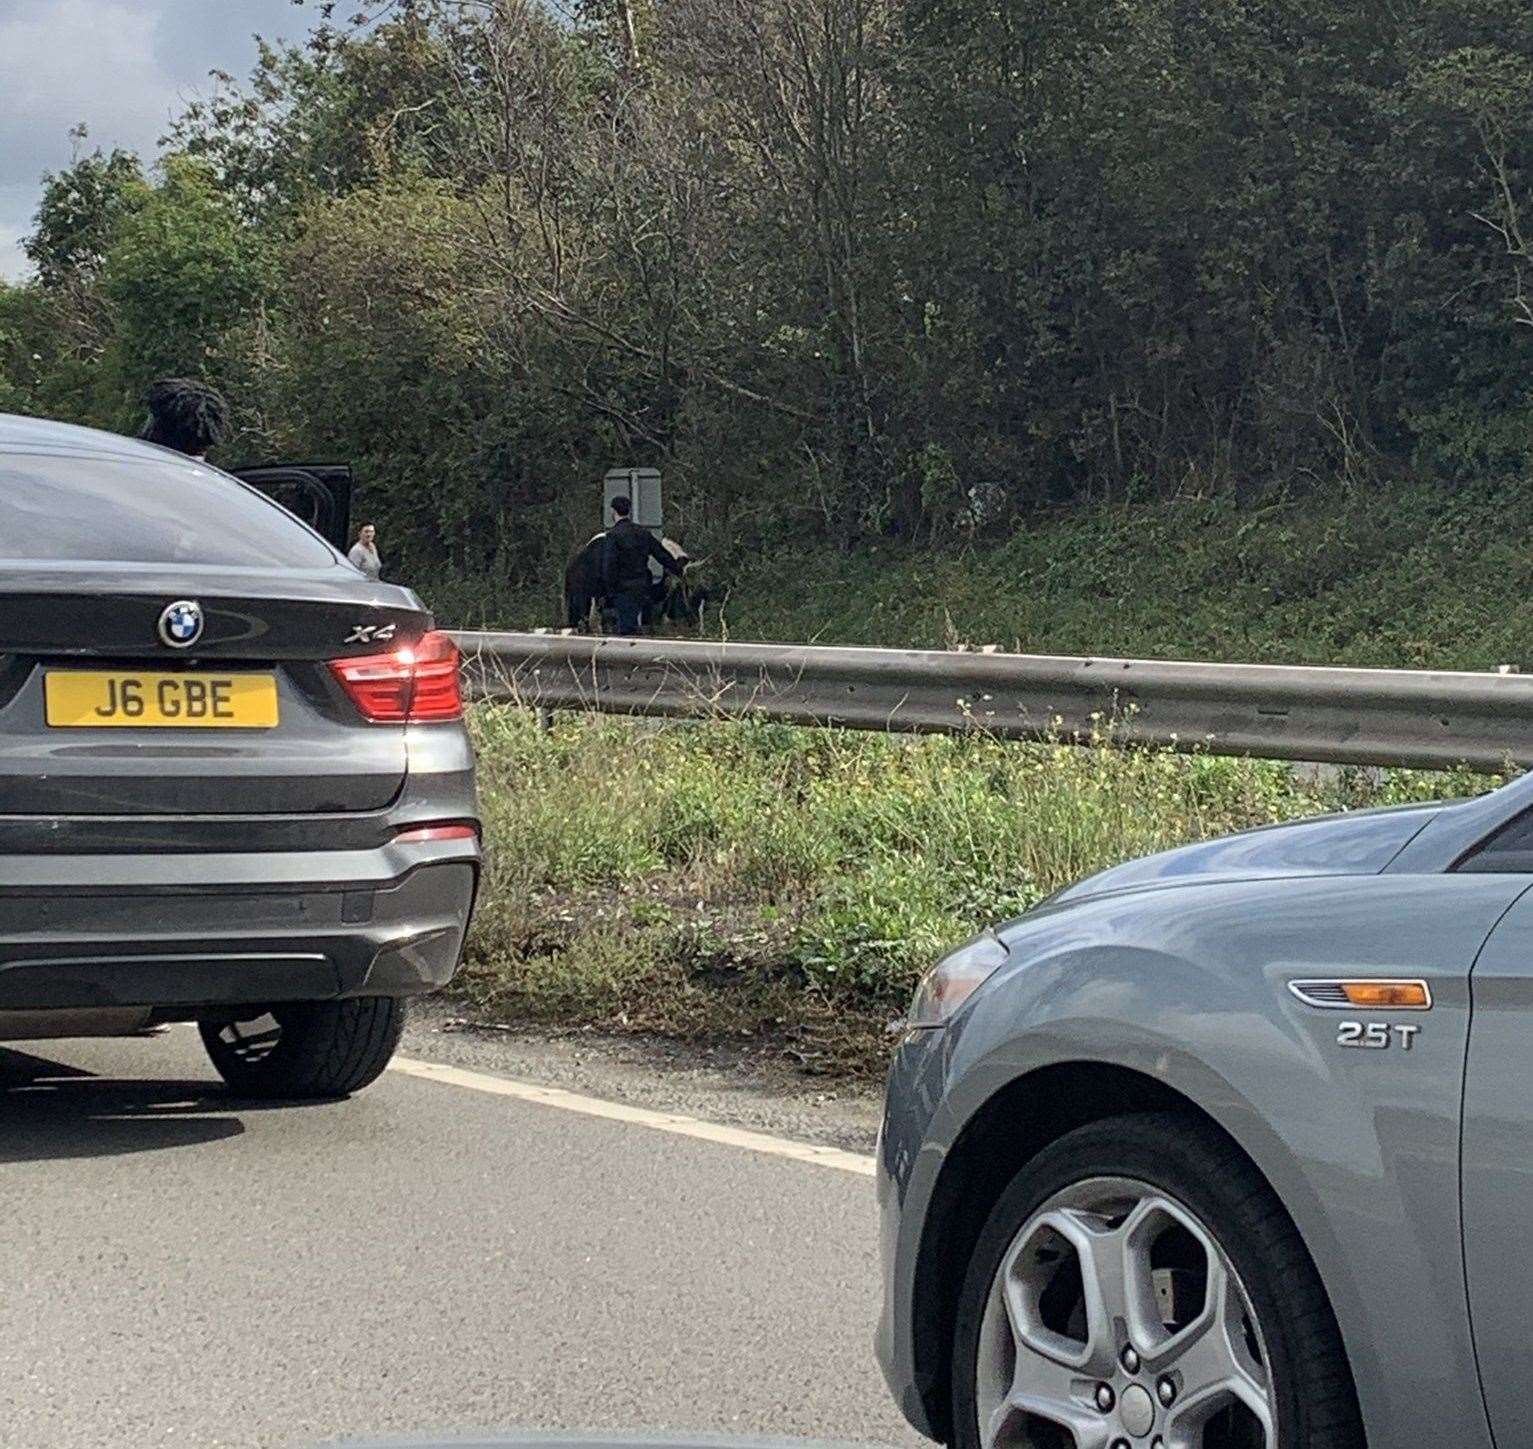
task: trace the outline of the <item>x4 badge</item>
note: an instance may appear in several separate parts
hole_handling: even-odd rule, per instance
[[[384,625],[374,625],[360,624],[355,626],[345,640],[346,644],[385,642],[392,640],[398,625],[391,623]]]

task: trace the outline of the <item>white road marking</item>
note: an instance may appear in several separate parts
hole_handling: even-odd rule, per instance
[[[865,1176],[874,1175],[874,1158],[834,1148],[804,1143],[673,1113],[668,1113],[582,1095],[559,1088],[537,1085],[448,1065],[395,1056],[389,1069],[411,1076],[501,1096],[757,1152],[830,1167]]]

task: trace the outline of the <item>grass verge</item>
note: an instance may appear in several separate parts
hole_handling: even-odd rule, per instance
[[[988,923],[1014,916],[1063,885],[1117,861],[1207,836],[1325,811],[1473,793],[1495,782],[1466,774],[1351,772],[1323,785],[1302,785],[1283,764],[1114,747],[1020,746],[977,736],[908,738],[797,729],[754,722],[658,723],[562,716],[548,733],[517,708],[482,707],[474,713],[487,834],[487,874],[460,987],[480,1016],[510,1022],[771,1043],[808,1070],[860,1075],[878,1071],[885,1055],[885,1031],[936,954]]]

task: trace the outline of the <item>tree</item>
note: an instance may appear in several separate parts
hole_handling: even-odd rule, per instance
[[[32,233],[23,240],[23,251],[36,268],[39,281],[49,290],[88,286],[97,280],[118,226],[144,203],[149,191],[137,155],[116,148],[107,156],[98,148],[59,173],[44,173],[43,190]],[[72,133],[78,142],[86,139],[83,126]]]
[[[278,424],[272,441],[279,452],[319,451],[351,459],[363,484],[359,504],[383,525],[396,558],[434,557],[481,567],[497,555],[503,513],[515,490],[485,466],[505,432],[515,399],[494,367],[481,319],[475,314],[473,282],[454,243],[465,222],[465,204],[442,185],[425,178],[404,179],[315,202],[299,219],[296,238],[280,260],[290,285],[273,360],[269,407]]]
[[[677,7],[672,52],[689,94],[702,98],[708,121],[729,153],[749,159],[749,169],[740,178],[761,209],[745,223],[785,252],[789,266],[772,268],[773,279],[786,283],[774,296],[778,339],[800,334],[810,345],[797,350],[802,382],[812,377],[805,442],[818,479],[826,524],[844,545],[879,522],[890,462],[885,445],[886,398],[880,395],[878,353],[888,340],[886,314],[893,274],[884,250],[883,157],[888,101],[882,62],[892,7],[880,0],[688,0]]]
[[[1359,491],[1408,466],[1464,478],[1528,466],[1533,413],[1526,368],[1533,314],[1533,10],[1516,0],[679,0],[353,0],[358,25],[327,3],[305,44],[263,50],[253,77],[187,109],[152,187],[129,156],[88,156],[51,181],[34,238],[40,279],[0,297],[1,363],[12,396],[82,417],[122,419],[147,376],[174,368],[224,381],[261,446],[355,453],[398,541],[469,569],[561,545],[590,522],[593,481],[609,463],[658,463],[695,547],[755,546],[802,534],[850,548],[879,537],[977,536],[1046,505],[1228,491],[1237,501],[1338,479]]]
[[[113,361],[126,394],[134,397],[155,377],[175,374],[208,375],[216,379],[229,364],[227,345],[232,334],[247,321],[264,296],[264,260],[257,238],[243,227],[209,166],[193,157],[171,155],[162,163],[163,179],[137,209],[120,221],[102,267],[101,285],[116,314]]]

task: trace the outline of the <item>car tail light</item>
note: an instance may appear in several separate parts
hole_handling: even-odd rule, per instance
[[[471,825],[456,823],[411,827],[398,832],[394,837],[394,843],[422,843],[478,839],[478,829]]]
[[[449,635],[435,630],[424,635],[417,643],[388,653],[333,660],[328,667],[364,718],[374,723],[422,723],[459,720],[463,713],[459,668],[459,651]]]

